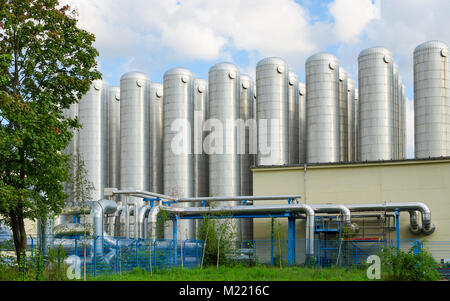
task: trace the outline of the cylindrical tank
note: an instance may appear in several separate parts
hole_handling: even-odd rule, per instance
[[[241,132],[241,138],[245,138],[245,150],[240,156],[240,168],[241,190],[240,195],[245,196],[253,195],[253,185],[251,167],[253,164],[256,142],[256,121],[253,117],[254,95],[254,83],[250,76],[241,74],[240,79],[240,119],[247,125]],[[240,219],[241,237],[241,241],[246,241],[253,240],[253,219],[249,218]],[[253,148],[249,147],[252,142],[253,144]]]
[[[163,161],[164,169],[164,194],[179,197],[194,197],[194,155],[193,151],[194,101],[194,76],[192,72],[183,68],[173,68],[165,72],[163,85],[164,89],[163,112],[163,133],[164,157]],[[178,222],[180,234],[177,239],[195,239],[195,224],[194,220],[182,220]],[[170,226],[165,230],[165,239],[172,237],[172,231]],[[192,203],[183,203],[176,206],[192,206]]]
[[[355,121],[356,123],[355,116],[355,83],[353,79],[347,78],[347,92],[348,124],[348,161],[352,162],[356,160],[355,151]]]
[[[447,45],[440,41],[428,41],[416,47],[414,51],[414,110],[415,132],[415,158],[422,158],[446,156],[450,156],[450,62]]]
[[[396,111],[397,121],[396,131],[397,139],[397,159],[403,159],[402,154],[402,146],[403,148],[402,141],[402,88],[403,84],[401,75],[399,74],[398,73],[397,85],[397,89],[396,93],[397,95],[397,113]]]
[[[294,72],[290,71],[288,75],[288,98],[289,108],[288,106],[289,114],[289,164],[298,164],[299,160],[299,101],[298,80],[298,76]]]
[[[315,163],[340,162],[340,150],[339,87],[339,64],[337,59],[334,55],[326,53],[318,53],[308,58],[306,62],[306,99],[307,133],[307,163]]]
[[[107,110],[108,84],[102,80],[95,80],[92,84],[88,92],[82,98],[79,103],[79,121],[82,126],[79,132],[79,143],[78,150],[81,158],[84,162],[84,166],[87,172],[87,180],[91,182],[93,189],[91,192],[91,201],[97,201],[102,199],[104,195],[103,191],[107,182],[107,136],[106,132],[107,126]]]
[[[344,162],[348,161],[348,87],[347,89],[348,81],[347,83],[348,77],[347,73],[341,66],[339,69],[339,121],[340,125],[339,126],[340,132],[339,137],[340,135],[340,161]]]
[[[150,190],[150,127],[149,117],[150,93],[150,79],[146,74],[132,71],[124,74],[120,80],[120,141],[121,145],[120,158],[120,179],[121,189],[127,189]],[[127,197],[127,201],[132,202],[137,202],[139,209],[143,204],[142,199],[133,197]]]
[[[150,170],[150,191],[158,193],[163,193],[163,128],[162,124],[163,106],[163,85],[159,83],[152,83],[150,85],[149,113],[150,149],[150,160],[149,164]]]
[[[240,162],[240,154],[239,124],[238,120],[240,117],[240,71],[234,64],[228,63],[218,63],[210,68],[208,76],[209,90],[209,121],[214,121],[214,125],[218,127],[213,129],[216,134],[216,150],[209,149],[209,174],[210,196],[236,196],[241,193]],[[232,226],[236,235],[240,235],[240,223],[233,219]],[[240,202],[225,202],[216,204],[219,206],[235,206],[241,203]],[[222,147],[217,147],[218,144],[222,144]],[[209,144],[208,137],[206,143]],[[209,135],[213,135],[212,131]]]
[[[394,63],[393,66],[393,121],[393,130],[394,128],[393,135],[393,150],[394,154],[393,155],[393,159],[398,159],[399,157],[399,138],[398,134],[399,128],[399,82],[398,65]]]
[[[120,188],[120,87],[109,87],[108,93],[107,106],[107,131],[108,147],[107,151],[108,157],[108,187]]]
[[[288,66],[286,62],[280,58],[270,57],[259,61],[256,67],[257,111],[258,135],[258,144],[257,165],[285,165],[289,164],[289,109],[288,86]]]
[[[405,85],[402,85],[402,121],[401,125],[402,131],[401,133],[402,137],[402,158],[405,159],[407,158],[407,149],[406,130],[407,132],[406,125],[406,90]]]
[[[306,126],[307,128],[306,121],[306,88],[305,83],[299,81],[298,85],[299,103],[298,110],[299,122],[298,126],[299,142],[299,164],[304,164],[306,161],[306,141],[307,137]]]
[[[384,48],[380,47],[374,47],[362,51],[358,57],[359,75],[359,147],[359,160],[364,161],[389,160],[394,159],[394,143],[393,104],[394,100],[393,79],[393,65],[391,52]]]
[[[206,132],[202,130],[209,114],[208,97],[208,83],[203,79],[196,78],[194,82],[194,117],[195,121],[194,136],[194,179],[194,197],[209,197],[209,170],[208,155],[203,150],[203,142],[206,136]]]
[[[66,155],[70,155],[70,172],[72,176],[71,181],[64,183],[64,190],[68,197],[67,200],[67,204],[71,204],[74,200],[73,190],[75,175],[77,171],[77,158],[79,141],[79,128],[71,130],[73,136],[69,144],[66,148],[64,152]],[[68,109],[63,109],[64,118],[69,119],[67,118],[73,119],[77,118],[79,114],[79,103],[72,103]]]

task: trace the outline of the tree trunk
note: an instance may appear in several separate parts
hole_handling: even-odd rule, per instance
[[[25,253],[27,246],[26,234],[24,224],[23,215],[20,209],[10,210],[11,225],[13,236],[14,243],[16,251],[17,261],[20,264],[23,259],[22,257]]]

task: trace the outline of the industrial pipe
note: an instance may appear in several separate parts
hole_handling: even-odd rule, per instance
[[[314,256],[314,219],[315,215],[314,211],[310,206],[303,204],[288,204],[286,205],[272,205],[250,206],[232,206],[208,207],[172,207],[159,205],[153,207],[150,211],[148,218],[149,227],[151,228],[151,237],[155,237],[155,227],[158,216],[162,210],[166,211],[169,215],[182,217],[195,216],[218,213],[222,216],[230,215],[231,216],[239,214],[241,215],[264,214],[268,214],[301,213],[305,213],[307,217],[306,226],[306,252],[307,256]]]
[[[113,244],[113,239],[109,235],[105,234],[104,229],[104,214],[114,214],[117,210],[117,205],[115,201],[109,200],[100,200],[96,202],[95,201],[91,213],[92,219],[94,239],[95,239],[95,246],[98,257],[101,258],[103,257],[103,242],[105,241],[110,244]]]
[[[358,232],[359,228],[357,224],[352,224],[351,221],[351,212],[346,206],[339,204],[310,204],[309,206],[317,213],[340,213],[342,216],[344,225],[350,227],[353,231]]]
[[[410,216],[410,223],[409,230],[414,234],[418,234],[422,231],[422,227],[419,223],[418,218],[418,211],[411,211],[409,212]]]
[[[392,212],[397,210],[400,211],[420,211],[422,216],[422,232],[427,235],[432,234],[435,230],[435,225],[431,221],[431,214],[429,209],[427,205],[423,203],[419,202],[409,202],[401,203],[397,202],[389,203],[386,202],[382,204],[359,204],[345,205],[349,210],[354,212],[371,211],[388,211]]]

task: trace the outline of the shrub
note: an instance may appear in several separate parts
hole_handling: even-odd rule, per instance
[[[414,248],[412,248],[407,252],[393,248],[384,248],[381,254],[382,270],[387,272],[387,276],[383,277],[387,280],[402,281],[435,281],[440,279],[440,275],[436,268],[437,268],[437,264],[433,257],[427,250],[423,249],[418,253],[414,255]]]

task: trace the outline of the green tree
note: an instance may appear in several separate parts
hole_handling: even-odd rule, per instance
[[[63,113],[71,104],[75,103],[87,92],[92,81],[102,76],[97,69],[96,59],[98,52],[92,45],[95,39],[93,35],[77,27],[77,13],[68,6],[61,6],[57,0],[9,0],[0,2],[0,54],[1,60],[0,81],[0,214],[5,217],[12,230],[18,263],[26,247],[25,219],[46,219],[49,213],[59,213],[67,196],[64,194],[63,183],[70,180],[69,157],[63,153],[72,137],[71,129],[80,127],[77,119],[65,119]]]

